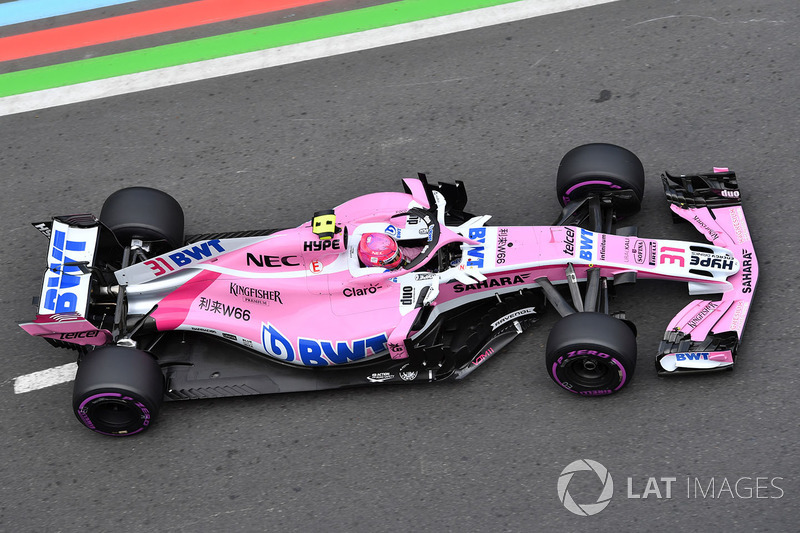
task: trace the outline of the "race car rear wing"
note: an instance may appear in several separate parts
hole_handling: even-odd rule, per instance
[[[86,316],[89,301],[90,281],[90,270],[93,264],[96,249],[98,244],[99,226],[95,218],[90,215],[74,215],[67,217],[56,217],[50,227],[50,240],[47,258],[48,267],[44,275],[38,310],[39,315],[74,313]],[[39,224],[36,228],[42,230],[43,226]]]
[[[95,327],[87,318],[90,303],[91,275],[99,242],[100,224],[93,215],[71,215],[56,217],[50,222],[34,223],[35,228],[49,238],[46,268],[43,279],[35,321],[19,324],[25,331],[34,336],[42,337],[57,346],[102,345],[111,340],[111,332]]]
[[[758,265],[751,237],[741,205],[741,196],[735,174],[726,168],[715,168],[713,173],[675,176],[665,173],[661,176],[674,218],[688,221],[714,245],[727,248],[740,264],[739,270],[727,278],[733,289],[723,293],[720,300],[695,300],[678,313],[668,326],[656,360],[657,371],[662,375],[680,373],[720,370],[732,367],[751,305],[758,277]]]

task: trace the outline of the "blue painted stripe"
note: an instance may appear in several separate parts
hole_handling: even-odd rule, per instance
[[[93,9],[132,2],[137,0],[18,0],[0,4],[0,26],[3,26],[36,20]]]

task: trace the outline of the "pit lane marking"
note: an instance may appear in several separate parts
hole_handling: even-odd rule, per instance
[[[20,394],[56,385],[74,380],[77,370],[77,363],[73,363],[75,362],[24,375],[14,378],[14,394]]]

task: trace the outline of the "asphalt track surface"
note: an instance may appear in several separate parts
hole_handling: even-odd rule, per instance
[[[426,40],[249,73],[0,118],[0,171],[6,191],[0,199],[5,227],[0,271],[2,330],[0,524],[1,531],[484,531],[621,530],[796,531],[800,474],[798,451],[796,238],[798,107],[798,11],[793,1],[704,0],[692,2],[625,1]],[[544,372],[543,349],[555,312],[460,384],[373,388],[166,404],[158,423],[141,437],[105,439],[82,428],[70,412],[71,384],[14,395],[13,377],[74,361],[71,352],[54,350],[14,325],[33,316],[31,297],[38,292],[46,243],[27,222],[63,213],[98,211],[105,197],[118,188],[135,184],[160,187],[182,201],[191,231],[297,226],[313,213],[365,192],[399,189],[399,178],[425,170],[433,180],[465,180],[472,212],[494,214],[496,224],[548,224],[558,213],[552,182],[559,159],[571,146],[596,141],[619,143],[638,153],[649,175],[643,212],[636,217],[641,235],[701,239],[687,226],[672,226],[657,177],[664,168],[686,173],[726,165],[737,171],[762,271],[757,297],[735,371],[696,378],[658,379],[652,357],[669,318],[690,300],[684,285],[650,282],[623,289],[613,303],[638,324],[639,364],[635,379],[621,394],[601,399],[575,398],[556,387]],[[560,503],[555,485],[564,466],[583,457],[603,463],[616,484],[610,505],[594,517],[574,516]],[[586,472],[577,474],[568,488],[576,502],[593,503],[601,485]]]

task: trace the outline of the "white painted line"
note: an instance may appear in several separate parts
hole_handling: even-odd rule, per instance
[[[36,390],[71,381],[75,379],[77,368],[77,363],[70,363],[68,364],[21,376],[14,378],[14,390],[15,394],[19,394]]]
[[[8,115],[146,90],[257,70],[439,36],[571,10],[618,1],[614,0],[522,0],[512,3],[480,9],[324,39],[226,57],[67,86],[0,98],[0,116]]]

